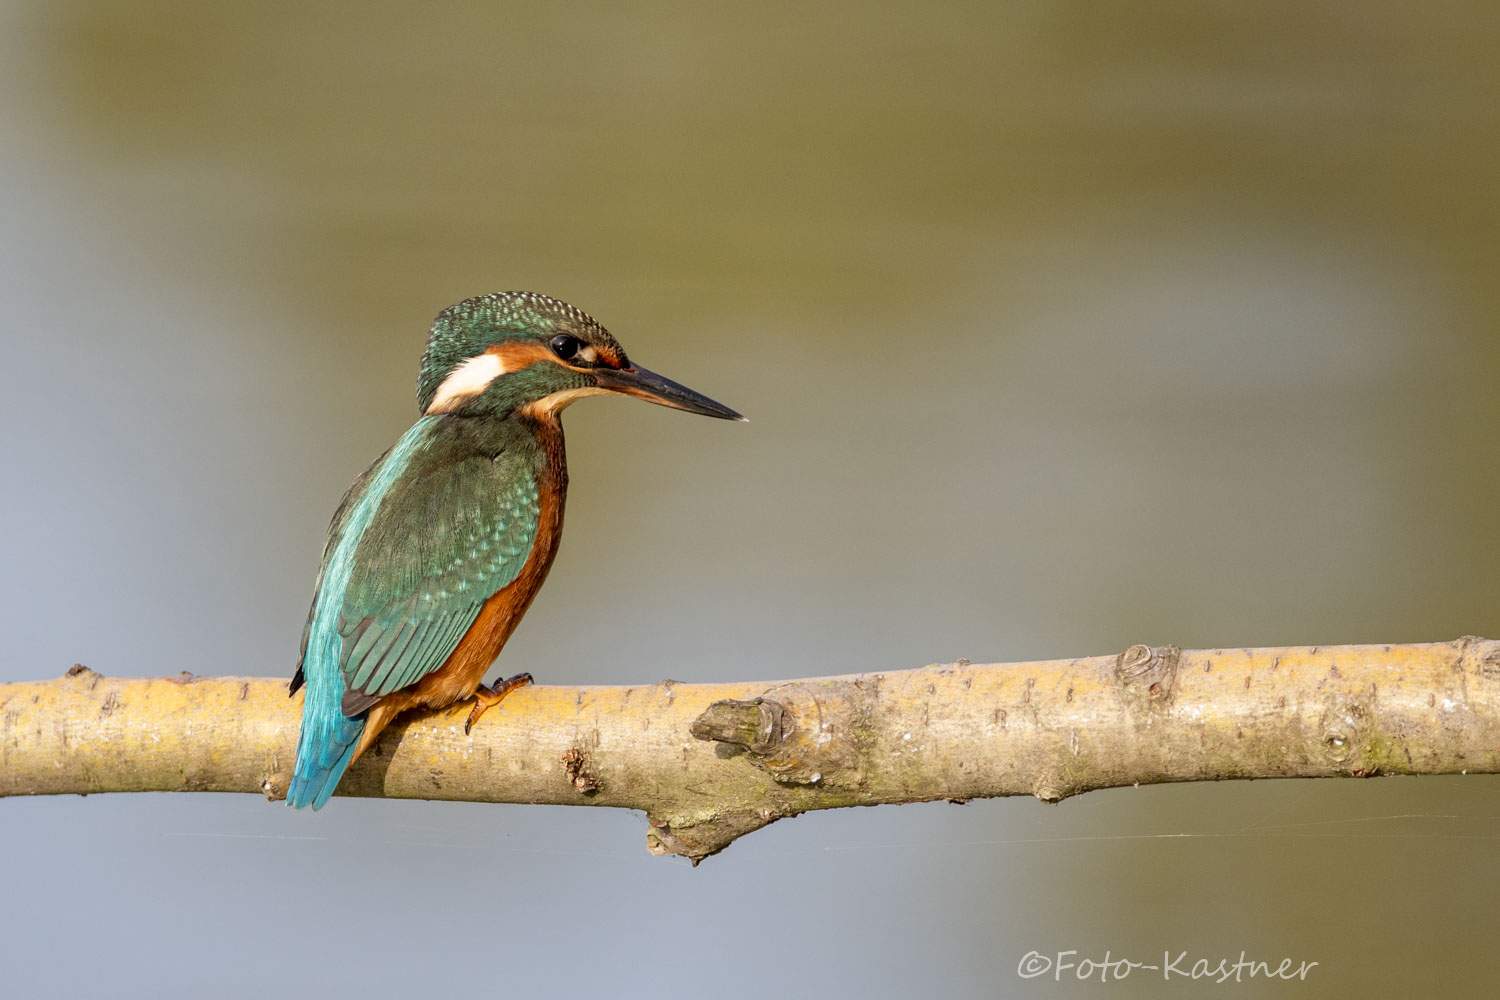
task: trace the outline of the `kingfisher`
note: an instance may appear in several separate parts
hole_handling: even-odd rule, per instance
[[[588,395],[626,395],[688,412],[731,420],[746,419],[720,403],[631,362],[616,339],[589,315],[566,303],[534,292],[504,292],[467,299],[440,312],[431,328],[416,383],[420,418],[357,479],[345,495],[330,524],[290,694],[306,686],[295,764],[286,799],[293,808],[324,806],[346,771],[400,713],[415,708],[441,709],[474,698],[465,733],[510,691],[532,681],[525,672],[487,687],[484,676],[535,597],[558,551],[568,479],[560,414],[565,407]]]

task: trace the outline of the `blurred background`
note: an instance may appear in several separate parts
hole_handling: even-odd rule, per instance
[[[414,419],[413,381],[428,322],[441,307],[472,294],[520,287],[563,297],[598,316],[640,361],[747,413],[740,427],[612,399],[568,411],[572,488],[566,538],[550,581],[501,661],[551,684],[770,678],[1114,652],[1136,642],[1213,646],[1442,640],[1498,632],[1500,245],[1500,22],[1491,3],[1254,4],[554,4],[328,7],[52,0],[0,6],[0,350],[12,431],[0,438],[2,681],[58,676],[76,660],[107,674],[291,674],[326,523],[344,488]],[[763,830],[698,868],[645,854],[642,816],[604,810],[345,800],[314,816],[248,796],[150,795],[2,801],[0,961],[6,996],[556,995],[1158,996],[1164,987],[1145,973],[1107,986],[1017,977],[1026,953],[1317,961],[1306,983],[1223,985],[1240,996],[1490,995],[1499,874],[1496,778],[1458,777],[1169,786],[1096,792],[1051,807],[1026,799],[816,813]]]

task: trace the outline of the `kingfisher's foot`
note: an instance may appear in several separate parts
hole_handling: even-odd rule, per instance
[[[532,675],[523,672],[497,683],[491,688],[481,684],[475,692],[476,704],[467,719],[465,725],[465,734],[469,735],[473,727],[488,709],[498,704],[514,689],[533,683]]]

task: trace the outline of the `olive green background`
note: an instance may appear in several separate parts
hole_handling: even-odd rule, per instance
[[[597,315],[641,362],[747,413],[750,425],[729,425],[622,400],[588,400],[567,413],[573,486],[566,537],[551,579],[501,661],[554,684],[762,678],[1111,652],[1137,642],[1214,646],[1434,640],[1500,632],[1496,441],[1500,355],[1500,20],[1492,3],[477,4],[466,6],[31,2],[0,7],[0,348],[9,432],[0,437],[1,680],[55,676],[76,660],[107,674],[291,674],[326,520],[348,482],[414,418],[412,383],[427,324],[438,309],[470,294],[521,287],[562,297]],[[593,810],[340,800],[315,816],[243,796],[127,796],[1,801],[0,993],[9,996],[1036,996],[1490,996],[1500,876],[1493,777],[1163,786],[1095,793],[1051,807],[1026,799],[832,812],[773,825],[698,868],[645,855],[642,816]],[[1088,982],[1017,975],[1027,952],[1159,962],[1161,954],[1319,962],[1304,983]]]

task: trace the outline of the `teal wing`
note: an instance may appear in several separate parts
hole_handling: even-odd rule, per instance
[[[384,696],[414,684],[444,664],[477,617],[485,601],[517,577],[530,554],[539,525],[539,486],[535,469],[520,456],[472,456],[436,467],[414,468],[384,498],[359,543],[340,611],[338,629],[342,641],[341,668],[347,689],[341,705],[346,717],[361,712]]]
[[[294,695],[304,685],[305,679],[304,671],[307,660],[309,641],[315,616],[318,595],[322,588],[330,557],[342,539],[351,507],[357,499],[363,495],[374,471],[386,457],[386,452],[356,479],[342,499],[331,520],[326,536],[319,569],[313,590],[314,596],[302,636],[297,667],[289,686],[289,696]]]

